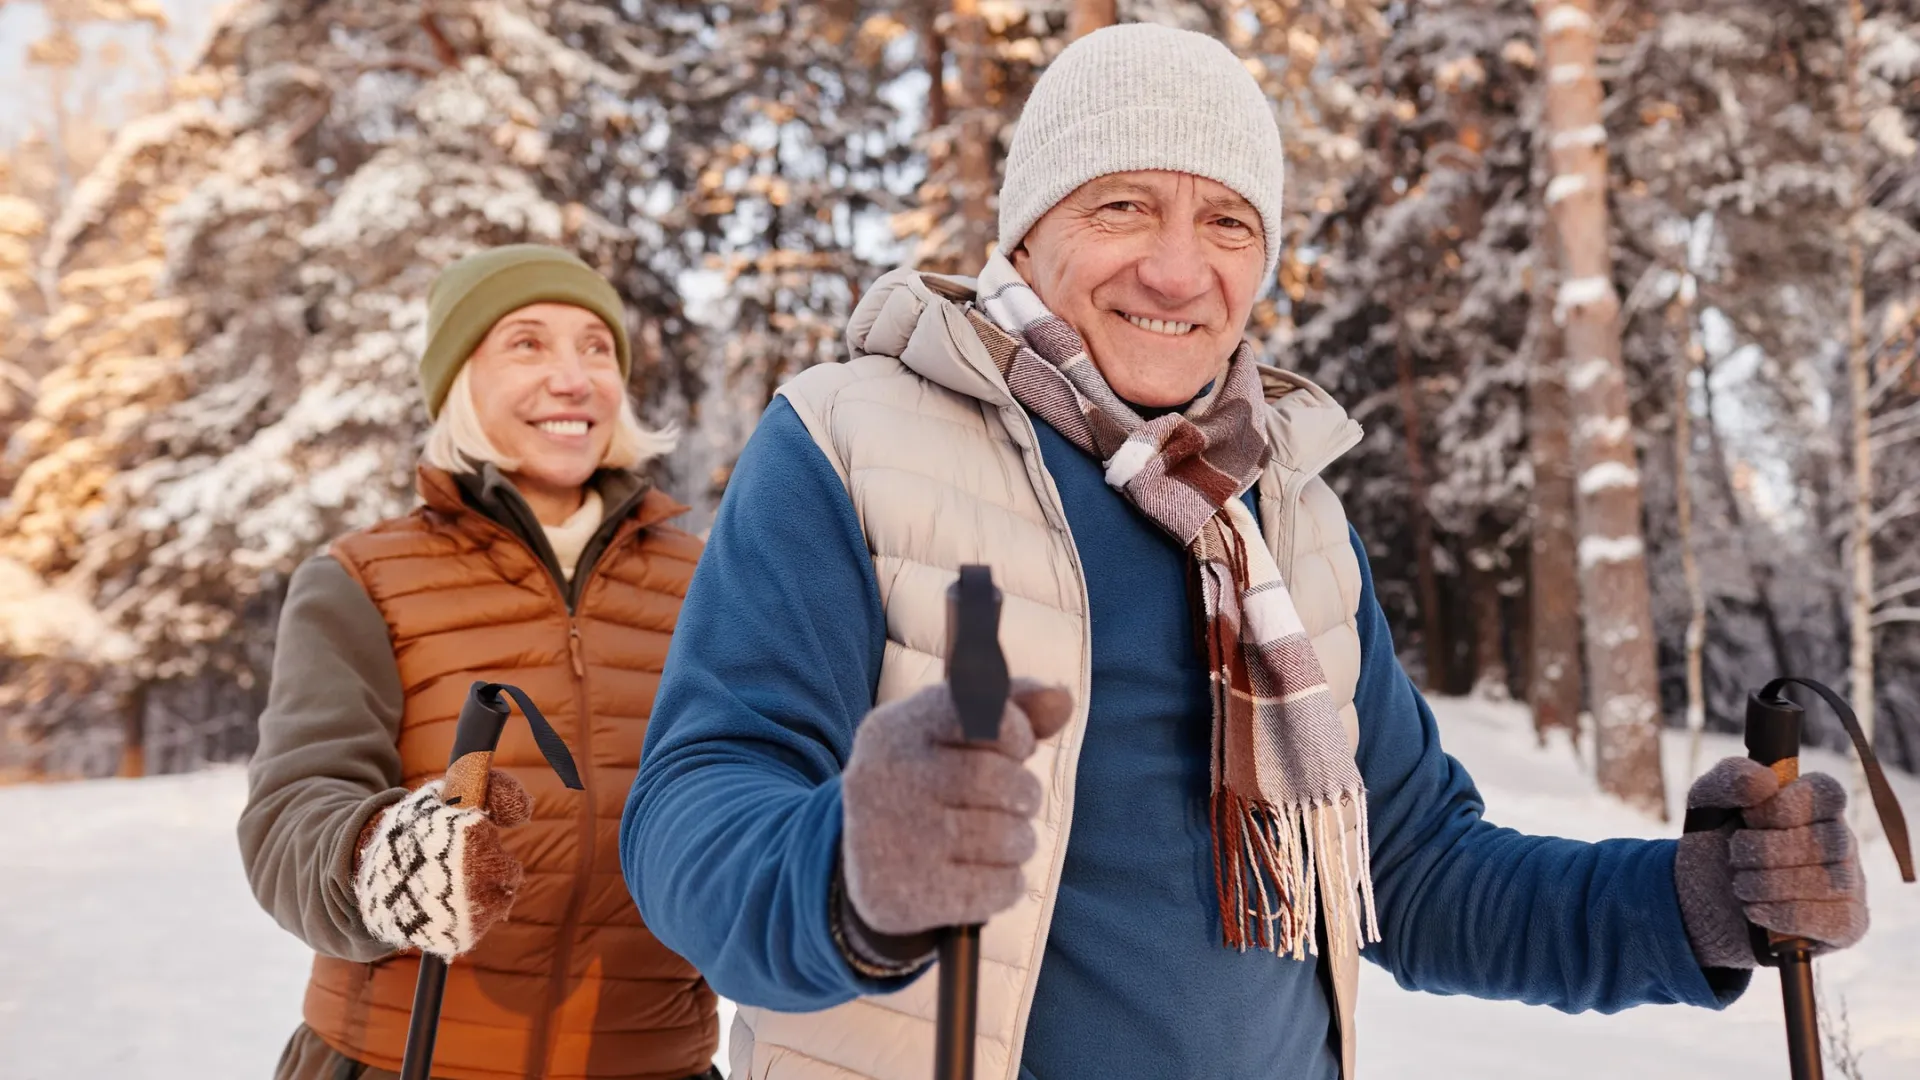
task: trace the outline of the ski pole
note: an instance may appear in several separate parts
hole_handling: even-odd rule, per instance
[[[1775,934],[1750,925],[1756,959],[1780,970],[1790,1074],[1796,1080],[1822,1080],[1823,1075],[1811,965],[1813,943],[1805,939]],[[1747,704],[1745,740],[1750,759],[1773,770],[1782,788],[1798,778],[1803,710],[1782,695],[1777,701],[1753,694]]]
[[[1798,778],[1803,709],[1784,695],[1785,686],[1796,683],[1818,693],[1838,715],[1858,752],[1879,819],[1905,883],[1916,880],[1904,815],[1852,710],[1833,690],[1813,680],[1782,676],[1748,697],[1745,740],[1750,759],[1773,770],[1782,787]],[[1748,927],[1757,962],[1780,969],[1791,1080],[1823,1080],[1823,1070],[1811,965],[1815,943],[1804,938],[1773,933],[1756,926]],[[1736,811],[1705,808],[1687,812],[1685,831],[1717,828],[1731,820]]]
[[[570,789],[582,789],[577,769],[565,744],[523,690],[513,685],[474,681],[460,713],[442,795],[445,804],[485,809],[491,761],[511,710],[500,698],[502,691],[518,703],[547,762]],[[440,956],[422,952],[400,1075],[401,1080],[428,1080],[449,963]]]
[[[1002,595],[993,584],[990,567],[965,564],[948,592],[948,649],[947,678],[967,741],[988,743],[996,739],[1009,690],[1008,668],[997,635]],[[976,1031],[980,925],[950,927],[941,934],[938,955],[938,1002],[934,1075],[937,1080],[972,1080],[974,1073],[974,1039]]]

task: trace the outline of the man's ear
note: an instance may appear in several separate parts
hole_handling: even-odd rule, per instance
[[[1023,242],[1014,247],[1007,255],[1010,263],[1023,279],[1027,278],[1031,258]]]

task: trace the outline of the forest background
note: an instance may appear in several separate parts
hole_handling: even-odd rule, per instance
[[[1920,767],[1920,0],[939,0],[927,3],[472,0],[0,0],[0,780],[147,774],[244,759],[252,748],[288,573],[336,534],[407,510],[425,418],[413,383],[428,285],[440,266],[477,247],[526,240],[568,245],[606,272],[628,300],[642,414],[685,433],[658,476],[704,529],[772,389],[803,367],[845,357],[840,332],[863,287],[896,264],[971,274],[991,243],[998,171],[1022,102],[1042,67],[1077,34],[1114,21],[1159,21],[1226,41],[1271,94],[1288,144],[1285,243],[1278,285],[1255,311],[1252,332],[1270,359],[1325,385],[1368,432],[1329,476],[1364,539],[1405,666],[1426,691],[1526,701],[1542,742],[1567,742],[1606,789],[1647,814],[1664,814],[1663,775],[1699,765],[1660,758],[1660,726],[1737,730],[1747,693],[1779,673],[1820,678],[1852,698],[1886,762]],[[1841,747],[1840,726],[1813,711],[1810,739]]]

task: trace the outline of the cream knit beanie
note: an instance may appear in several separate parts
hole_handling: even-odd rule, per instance
[[[1040,217],[1082,184],[1110,173],[1138,170],[1180,171],[1213,179],[1245,197],[1260,215],[1267,259],[1263,280],[1270,282],[1279,259],[1285,158],[1274,110],[1250,72],[1224,44],[1206,35],[1153,24],[1126,24],[1101,29],[1070,44],[1043,73],[1018,118],[999,196],[999,250],[1010,254]]]

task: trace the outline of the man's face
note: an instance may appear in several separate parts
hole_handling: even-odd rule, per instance
[[[1118,396],[1141,406],[1184,404],[1218,375],[1243,337],[1266,259],[1261,219],[1246,200],[1222,184],[1190,174],[1165,171],[1136,171],[1103,176],[1078,188],[1043,216],[1011,255],[1013,265],[1050,310],[1073,326],[1084,340],[1093,361]]]

